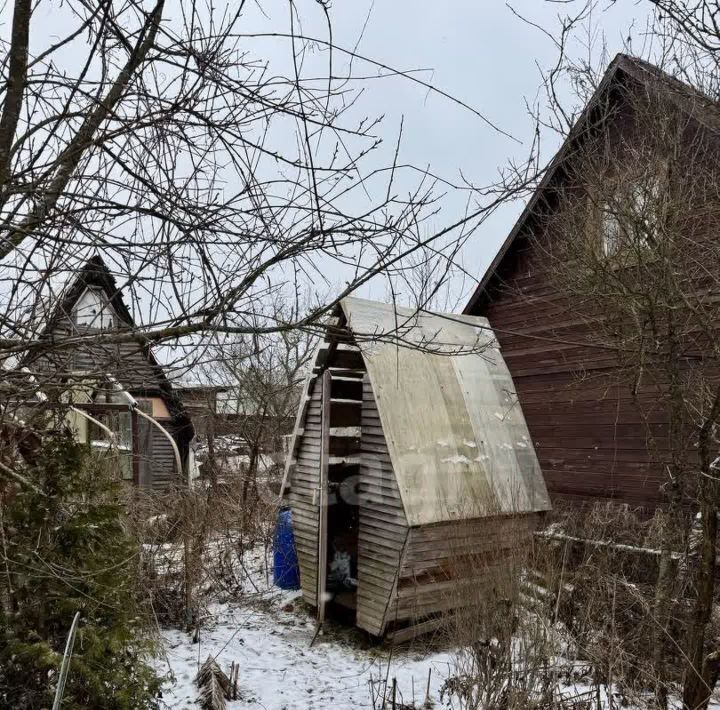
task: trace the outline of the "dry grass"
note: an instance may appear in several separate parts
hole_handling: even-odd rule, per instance
[[[499,559],[483,554],[462,557],[463,575],[477,581],[471,584],[458,582],[450,593],[456,597],[447,605],[459,608],[444,619],[442,631],[445,643],[454,649],[454,669],[443,690],[448,707],[466,710],[519,710],[525,708],[597,707],[601,697],[606,706],[658,707],[658,687],[670,698],[678,696],[682,678],[684,636],[689,612],[687,580],[684,573],[686,541],[671,531],[687,528],[674,526],[659,513],[648,520],[623,507],[597,506],[591,510],[561,512],[526,546],[518,546]],[[653,640],[658,624],[655,608],[660,545],[669,541],[673,548],[672,562],[678,568],[670,594],[671,602],[663,633],[662,666],[658,666]],[[718,639],[719,628],[714,623],[710,637]]]
[[[249,499],[244,498],[242,480],[227,478],[223,484],[199,486],[191,491],[181,489],[164,492],[136,490],[129,492],[130,523],[143,544],[144,556],[142,562],[144,579],[159,623],[198,628],[206,616],[208,603],[239,599],[258,592],[246,567],[248,554],[262,550],[269,562],[277,503],[276,497],[268,490],[263,489]],[[272,567],[266,562],[266,573]],[[192,594],[187,594],[188,584]]]

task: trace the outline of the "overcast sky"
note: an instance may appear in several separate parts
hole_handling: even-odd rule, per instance
[[[418,165],[430,165],[435,172],[455,181],[460,171],[478,185],[489,184],[509,159],[526,157],[533,127],[525,107],[525,99],[535,100],[541,80],[538,66],[547,70],[557,59],[557,51],[550,38],[517,18],[503,0],[450,0],[442,2],[423,0],[335,0],[331,8],[336,43],[347,48],[354,46],[367,19],[358,52],[399,69],[426,68],[423,78],[485,114],[488,118],[523,143],[517,143],[495,132],[469,111],[402,78],[388,78],[367,84],[362,106],[369,114],[385,114],[384,133],[393,142],[400,120],[404,116],[404,134],[401,158]],[[629,34],[633,35],[632,51],[643,55],[642,38],[650,3],[622,0],[614,4],[602,2],[593,18],[594,31],[593,60],[598,61],[604,40],[610,58],[623,49]],[[483,273],[524,205],[515,204],[494,216],[472,239],[462,258],[465,268],[477,278]],[[517,12],[552,32],[559,28],[558,16],[581,8],[581,3],[547,2],[540,0],[518,0],[510,4]],[[322,32],[321,13],[314,11],[312,0],[305,4],[306,31]],[[462,201],[449,197],[446,201],[446,216],[436,219],[438,228],[461,209]],[[580,56],[588,56],[586,39],[582,34],[572,41],[570,51]],[[460,304],[475,284],[455,280],[453,287]],[[567,102],[573,103],[568,89]]]
[[[526,101],[536,102],[541,81],[540,69],[546,70],[557,61],[557,47],[543,31],[516,17],[518,13],[552,34],[561,26],[557,15],[577,13],[586,0],[514,0],[512,7],[501,0],[334,0],[330,6],[334,43],[399,70],[423,69],[422,79],[476,109],[513,138],[501,134],[468,109],[405,78],[389,76],[375,65],[354,61],[353,75],[371,77],[353,87],[362,89],[362,95],[353,110],[353,118],[385,116],[381,125],[372,131],[385,139],[378,158],[383,166],[391,164],[401,119],[404,123],[399,162],[424,167],[450,181],[460,182],[460,173],[477,186],[490,185],[510,160],[522,161],[528,155],[534,124],[526,111]],[[248,36],[255,32],[288,33],[291,6],[297,7],[303,34],[328,40],[325,17],[319,0],[257,0],[246,3],[238,30],[244,34],[241,49],[251,57],[270,64],[271,73],[292,75],[292,47],[287,39]],[[626,46],[626,38],[633,33],[635,54],[648,55],[641,42],[650,6],[649,0],[600,0],[592,18],[593,35],[591,52],[582,32],[570,42],[569,52],[577,57],[591,55],[598,65],[606,42],[606,62]],[[498,211],[472,237],[459,259],[468,276],[451,279],[451,300],[438,306],[461,308],[514,223],[524,204],[517,202]],[[36,54],[75,26],[77,19],[49,3],[40,6],[35,21],[40,30],[32,34],[31,51]],[[424,230],[428,233],[455,222],[466,209],[467,193],[449,193],[442,200],[443,209]],[[327,54],[315,49],[306,58],[302,76],[322,76],[327,70]],[[318,271],[325,295],[337,290],[347,274]],[[82,62],[86,49],[80,41],[63,49],[71,66]],[[380,278],[360,293],[380,299],[386,297],[386,284]],[[335,75],[346,75],[348,58],[337,51],[334,55]],[[179,0],[169,0],[166,22],[177,21]],[[549,159],[557,146],[557,137],[551,136],[545,145],[544,159]],[[208,1],[216,14],[225,13],[226,0]],[[573,105],[572,91],[564,91],[566,104]],[[8,7],[0,15],[8,31]],[[294,147],[297,137],[286,138]],[[226,6],[237,7],[234,0]]]

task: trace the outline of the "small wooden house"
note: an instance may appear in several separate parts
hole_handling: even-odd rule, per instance
[[[488,565],[502,564],[505,553],[526,544],[542,513],[550,508],[548,495],[509,374],[486,318],[419,312],[356,298],[345,298],[337,314],[337,323],[321,346],[300,407],[286,470],[284,493],[292,509],[303,596],[324,618],[326,607],[352,614],[357,626],[376,636],[392,635],[399,640],[430,629],[441,616],[461,604],[462,596],[447,591],[481,583],[475,566],[465,564],[469,556],[485,556]]]
[[[190,444],[194,436],[193,424],[187,411],[154,355],[150,346],[141,336],[117,343],[90,340],[73,347],[53,348],[54,339],[78,335],[131,332],[136,329],[135,321],[111,272],[99,255],[91,258],[72,276],[56,296],[43,305],[35,326],[39,339],[47,341],[47,347],[26,355],[19,364],[37,374],[38,385],[48,394],[49,403],[66,410],[69,404],[75,409],[68,412],[66,422],[78,440],[100,450],[109,450],[106,428],[117,436],[115,450],[121,452],[120,467],[124,478],[141,487],[163,490],[187,484],[187,470],[192,467]],[[131,411],[108,383],[109,377],[133,397],[139,409],[154,420],[155,424]],[[164,431],[172,437],[179,453],[181,466],[179,471],[173,446]]]

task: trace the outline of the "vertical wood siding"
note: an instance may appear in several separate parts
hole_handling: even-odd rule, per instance
[[[151,435],[152,439],[150,449],[151,455],[150,464],[152,488],[156,490],[164,490],[182,485],[185,481],[176,470],[175,455],[171,444],[158,428],[152,425]],[[172,433],[171,422],[161,420],[160,424]]]

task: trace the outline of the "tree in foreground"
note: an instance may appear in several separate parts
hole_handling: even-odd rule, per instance
[[[437,283],[447,275],[456,254],[486,216],[534,177],[521,171],[484,191],[463,180],[455,184],[401,159],[401,126],[388,127],[364,110],[360,98],[369,73],[417,85],[471,111],[494,136],[503,133],[479,112],[431,87],[413,72],[397,71],[334,43],[328,2],[289,3],[269,19],[251,2],[212,4],[163,0],[94,3],[16,0],[12,5],[12,29],[0,45],[0,308],[0,361],[23,352],[74,347],[98,340],[162,343],[195,336],[194,352],[201,355],[208,332],[258,336],[299,328],[318,328],[339,299],[377,277],[403,282],[406,265],[429,262]],[[51,344],[39,337],[42,323],[64,283],[94,251],[100,251],[129,299],[138,304],[137,328],[113,333],[69,333]],[[448,217],[444,227],[441,197],[453,192],[473,208]],[[272,305],[279,296],[297,303],[291,319],[279,319]],[[45,33],[43,19],[52,14],[58,34]],[[333,294],[310,302],[305,291]]]
[[[127,529],[120,490],[106,464],[89,454],[86,448],[61,435],[48,441],[39,452],[34,463],[23,470],[23,476],[34,485],[4,485],[0,490],[2,549],[2,585],[0,592],[0,704],[4,707],[48,707],[52,704],[68,633],[76,611],[80,616],[63,699],[63,708],[153,708],[160,684],[149,661],[153,645],[147,634],[149,611],[138,584],[140,547]]]

